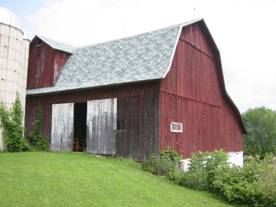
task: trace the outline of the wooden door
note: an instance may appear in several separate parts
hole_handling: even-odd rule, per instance
[[[50,149],[53,151],[72,151],[73,141],[73,133],[74,125],[73,121],[74,111],[74,104],[72,103],[67,103],[63,104],[53,104],[52,107],[52,118],[51,139],[51,144]]]
[[[117,98],[107,99],[88,101],[87,104],[87,138],[86,147],[87,152],[98,154],[116,154],[116,140],[117,118]]]

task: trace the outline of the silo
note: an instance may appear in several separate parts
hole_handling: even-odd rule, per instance
[[[22,30],[18,26],[17,19],[15,15],[10,11],[5,8],[0,7],[0,101],[9,108],[14,102],[17,93],[19,94],[23,108],[25,110],[25,104],[27,73],[28,60],[29,46],[29,40],[24,39],[24,35]],[[0,150],[3,150],[3,139],[1,131],[2,131],[0,122]]]

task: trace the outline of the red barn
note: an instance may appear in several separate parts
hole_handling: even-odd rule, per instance
[[[51,151],[85,151],[97,154],[114,154],[126,157],[132,157],[137,160],[143,160],[152,153],[159,153],[163,148],[172,147],[181,153],[183,159],[188,159],[193,152],[221,149],[232,153],[232,159],[241,158],[243,149],[242,136],[245,130],[239,111],[227,93],[225,88],[219,51],[203,19],[174,26],[130,37],[84,47],[75,48],[41,37],[37,36],[31,41],[28,74],[28,88],[26,104],[26,121],[27,133],[31,130],[35,117],[36,108],[41,106],[43,113],[43,133],[49,139]]]

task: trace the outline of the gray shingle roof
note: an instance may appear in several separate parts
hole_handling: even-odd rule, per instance
[[[130,37],[75,49],[73,54],[70,57],[66,63],[55,86],[51,87],[28,90],[26,94],[30,95],[57,92],[80,89],[104,86],[143,81],[150,80],[160,79],[164,78],[169,70],[175,50],[178,39],[182,28],[196,22],[201,21],[200,19],[158,30]]]
[[[55,49],[67,52],[72,54],[73,52],[76,48],[70,45],[69,45],[59,42],[56,41],[48,38],[46,38],[42,36],[36,36],[39,38],[50,46],[54,49]]]

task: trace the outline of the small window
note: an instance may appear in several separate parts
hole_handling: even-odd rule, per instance
[[[183,131],[183,127],[182,123],[178,122],[171,122],[170,127],[171,132],[173,132],[182,133]]]

